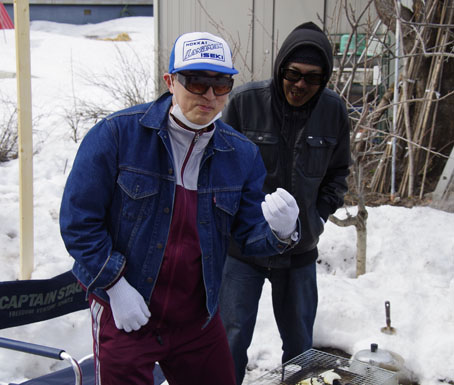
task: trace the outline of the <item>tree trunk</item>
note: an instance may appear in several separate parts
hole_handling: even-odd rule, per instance
[[[363,199],[360,199],[358,206],[358,214],[354,217],[347,213],[347,218],[343,219],[340,219],[333,215],[331,215],[328,219],[337,225],[343,227],[351,226],[355,226],[357,235],[356,269],[356,277],[358,277],[366,272],[367,239],[367,223],[368,213],[365,206]]]
[[[366,273],[367,247],[367,220],[368,214],[366,209],[364,203],[358,205],[357,223],[355,224],[357,235],[357,244],[356,267],[356,275],[357,277]]]

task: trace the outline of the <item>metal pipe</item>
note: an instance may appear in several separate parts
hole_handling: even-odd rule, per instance
[[[72,358],[69,354],[64,351],[62,351],[60,355],[61,359],[64,360],[68,361],[71,365],[74,372],[75,378],[75,385],[82,385],[82,372],[80,366],[76,360]]]
[[[0,337],[0,347],[8,349],[22,352],[36,355],[49,358],[56,359],[61,359],[61,354],[64,350],[45,346],[11,339]]]
[[[326,23],[327,15],[327,0],[324,0],[323,9],[323,32],[327,33]]]
[[[391,177],[391,200],[394,200],[396,191],[395,186],[395,182],[396,164],[396,142],[397,120],[398,109],[399,95],[399,65],[400,49],[401,29],[400,16],[401,4],[401,0],[396,0],[396,38],[394,70],[394,93],[393,114],[392,137],[391,141],[392,147]]]
[[[37,344],[0,337],[0,348],[4,348],[17,351],[40,356],[58,360],[65,360],[69,362],[74,372],[75,378],[75,385],[82,385],[82,372],[79,363],[68,354],[64,350],[60,349]]]

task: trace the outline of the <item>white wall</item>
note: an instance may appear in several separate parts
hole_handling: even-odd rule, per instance
[[[281,43],[292,29],[303,22],[313,21],[323,28],[322,22],[324,6],[323,0],[231,0],[227,1],[209,0],[154,0],[155,26],[155,39],[157,63],[156,67],[156,79],[161,79],[168,65],[168,58],[174,42],[177,37],[183,33],[194,31],[206,31],[220,35],[227,40],[233,52],[235,66],[241,73],[235,76],[236,85],[252,80],[266,79],[271,76],[274,59]],[[165,88],[161,80],[157,93],[161,93]]]

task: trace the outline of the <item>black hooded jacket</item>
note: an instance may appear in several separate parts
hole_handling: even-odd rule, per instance
[[[299,267],[315,261],[318,255],[317,246],[319,237],[329,216],[343,205],[343,197],[347,190],[346,178],[349,172],[350,157],[349,126],[345,106],[338,95],[325,87],[333,70],[332,48],[325,34],[314,23],[304,23],[293,30],[282,44],[275,61],[273,78],[265,81],[248,83],[234,89],[230,95],[229,102],[223,114],[223,120],[242,133],[259,146],[268,173],[264,186],[265,193],[272,193],[279,187],[286,189],[296,198],[300,211],[299,217],[301,222],[301,241],[292,249],[282,255],[265,258],[242,257],[233,243],[229,252],[232,256],[257,265],[275,268]],[[312,45],[321,51],[326,61],[323,67],[326,75],[324,83],[316,95],[300,108],[293,107],[287,103],[282,86],[283,82],[280,71],[293,51],[305,45]]]

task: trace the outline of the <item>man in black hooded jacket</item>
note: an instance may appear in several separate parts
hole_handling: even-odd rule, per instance
[[[328,217],[343,205],[343,197],[347,190],[346,180],[350,162],[349,127],[346,109],[339,96],[326,87],[333,70],[332,48],[324,32],[313,23],[309,22],[296,27],[283,42],[275,61],[273,78],[266,81],[248,83],[237,88],[231,93],[228,105],[223,113],[223,120],[247,136],[258,145],[268,172],[264,187],[265,193],[272,192],[281,186],[291,193],[296,199],[300,209],[301,241],[294,249],[282,255],[265,258],[245,259],[232,243],[224,270],[220,305],[221,315],[227,334],[236,369],[237,385],[242,383],[247,363],[247,351],[252,339],[264,279],[271,281],[273,310],[283,345],[282,362],[286,362],[312,347],[313,328],[317,306],[316,260],[318,256],[317,243]]]

